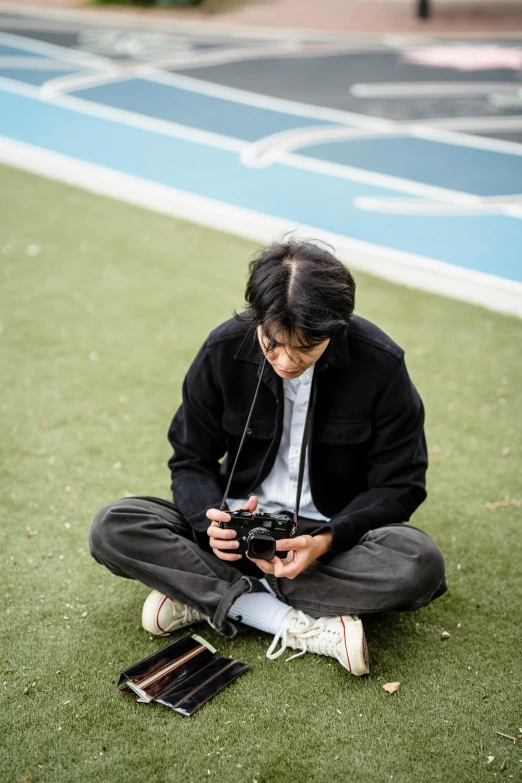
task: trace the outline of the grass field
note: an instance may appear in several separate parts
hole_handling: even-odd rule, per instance
[[[252,243],[102,198],[4,167],[0,169],[0,316],[1,580],[1,648],[0,779],[2,783],[145,782],[219,780],[234,783],[286,783],[332,781],[415,783],[522,780],[522,745],[495,733],[517,736],[522,728],[521,681],[521,572],[522,322],[456,302],[399,287],[358,273],[358,313],[374,320],[406,348],[409,370],[425,401],[430,455],[429,498],[412,520],[435,537],[446,556],[450,591],[431,606],[412,614],[391,613],[365,623],[372,664],[371,676],[356,680],[331,659],[308,655],[289,663],[264,659],[269,638],[257,632],[228,643],[203,624],[196,628],[224,654],[253,664],[252,670],[189,720],[160,707],[140,705],[114,688],[120,670],[166,643],[140,629],[140,610],[147,588],[113,576],[89,558],[86,533],[93,513],[108,500],[130,493],[169,497],[167,426],[178,404],[183,375],[207,332],[241,306],[247,259],[255,248]],[[381,686],[400,680],[400,690],[389,696]]]

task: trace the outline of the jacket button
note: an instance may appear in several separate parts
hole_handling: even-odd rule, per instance
[[[252,434],[252,430],[251,428],[247,428],[246,433],[247,435],[251,435]]]

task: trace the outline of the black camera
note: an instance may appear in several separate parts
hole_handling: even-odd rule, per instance
[[[240,546],[232,552],[242,554],[246,553],[249,557],[257,559],[271,561],[276,554],[276,540],[290,538],[296,534],[297,528],[293,520],[288,515],[263,512],[251,512],[240,509],[235,511],[228,512],[232,519],[228,522],[218,522],[218,526],[223,529],[232,529],[237,531],[237,539]],[[287,553],[281,553],[283,557]]]

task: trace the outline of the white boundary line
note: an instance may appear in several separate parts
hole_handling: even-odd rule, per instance
[[[251,167],[266,167],[280,160],[284,154],[315,145],[342,141],[363,140],[420,135],[422,128],[430,130],[436,128],[446,131],[456,132],[498,130],[518,130],[522,128],[522,115],[513,115],[508,117],[469,117],[443,118],[423,123],[406,121],[396,124],[395,128],[387,131],[374,129],[369,130],[341,125],[323,125],[294,128],[269,135],[251,143],[243,152],[241,158],[243,165]],[[520,155],[519,142],[507,142],[515,145],[512,153]]]
[[[325,108],[288,100],[271,97],[232,87],[214,84],[197,78],[157,71],[148,63],[143,68],[150,68],[148,75],[144,74],[141,78],[222,99],[266,109],[321,120],[346,124],[361,128],[387,131],[398,130],[405,134],[404,127],[395,121],[371,117],[361,114]],[[408,127],[410,135],[441,143],[522,156],[522,144],[484,137],[478,137],[419,124],[411,123]],[[114,69],[114,64],[112,60],[91,55],[51,44],[36,42],[31,40],[26,49],[57,57],[61,51],[65,59],[69,56],[73,61],[78,54],[84,58],[84,66]],[[7,39],[23,50],[25,37],[0,32],[0,41]]]
[[[25,56],[4,56],[0,55],[0,69],[34,70],[49,71],[57,71],[78,70],[78,65],[61,61],[41,57]]]
[[[475,216],[481,214],[503,214],[517,218],[522,218],[522,193],[518,195],[490,197],[477,197],[475,202],[461,203],[439,200],[439,201],[385,198],[378,198],[361,196],[355,198],[354,202],[357,207],[365,210],[389,214],[406,215],[468,215]]]
[[[350,267],[411,287],[432,292],[522,318],[522,284],[486,274],[453,266],[446,263],[386,248],[317,229],[312,226],[297,226],[289,221],[226,204],[179,190],[151,183],[136,177],[115,172],[104,167],[80,162],[66,156],[0,137],[0,161],[27,171],[74,185],[100,195],[106,196],[263,243],[268,243],[285,232],[297,229],[306,235],[324,239],[334,245],[340,258],[348,263]]]
[[[96,68],[105,68],[113,62],[110,59],[91,54],[78,50],[61,46],[14,34],[0,31],[0,43],[10,47],[27,51],[52,59],[61,59],[81,65],[85,67]]]
[[[47,96],[44,91],[31,85],[25,85],[5,77],[0,77],[0,88],[41,102],[134,127],[140,128],[153,132],[233,152],[240,155],[250,146],[248,142],[212,132],[149,117],[126,110],[109,107],[65,94]],[[426,184],[389,175],[325,161],[292,153],[284,153],[277,163],[284,165],[342,179],[373,185],[412,195],[459,204],[475,204],[481,198],[476,195]]]
[[[350,93],[356,97],[365,98],[378,98],[385,99],[437,97],[478,95],[487,94],[496,90],[517,91],[521,86],[520,82],[478,82],[468,81],[458,82],[454,81],[438,82],[426,82],[421,81],[417,82],[363,83],[356,83],[351,86]]]
[[[268,109],[371,130],[379,130],[428,139],[436,142],[509,154],[522,155],[522,144],[495,139],[476,137],[430,126],[429,122],[421,123],[409,122],[407,126],[397,121],[373,117],[357,113],[314,106],[258,94],[232,87],[212,83],[184,75],[159,72],[144,78],[148,80],[166,84],[213,97]]]
[[[118,109],[99,104],[69,95],[60,95],[47,97],[43,91],[31,85],[23,84],[5,77],[0,77],[0,89],[30,98],[52,106],[56,106],[132,127],[139,128],[164,135],[234,152],[240,154],[246,143],[242,141],[223,135],[190,127],[172,122],[149,117],[122,109]]]

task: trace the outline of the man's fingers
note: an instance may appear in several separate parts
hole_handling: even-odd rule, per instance
[[[273,574],[274,570],[273,561],[269,562],[268,561],[251,558],[249,556],[248,560],[249,558],[253,562],[259,567],[261,571],[267,574]]]
[[[230,561],[234,561],[238,560],[242,558],[242,554],[232,554],[226,553],[216,549],[214,549],[214,552],[218,558],[223,560]]]
[[[299,536],[294,538],[288,539],[281,539],[276,542],[276,547],[277,551],[282,551],[301,550],[305,548],[308,544],[308,536]]]
[[[239,546],[239,542],[236,540],[213,539],[210,543],[211,547],[216,550],[236,550]]]
[[[256,510],[258,503],[258,498],[255,496],[251,496],[245,504],[241,504],[234,507],[234,510],[246,510],[252,512]]]
[[[237,536],[237,531],[232,529],[223,529],[216,526],[212,525],[207,528],[207,533],[211,539],[222,540],[235,539]]]
[[[206,517],[212,521],[219,522],[226,522],[230,521],[231,517],[229,513],[215,509],[209,509],[206,513]]]
[[[251,511],[252,512],[256,510],[258,504],[258,500],[257,496],[251,496],[248,500],[248,501],[246,505],[247,510]]]
[[[274,566],[274,575],[278,578],[284,577],[291,579],[295,577],[301,571],[299,564],[294,561],[289,562],[291,563],[286,563],[286,561],[275,557],[273,562],[277,561]]]

